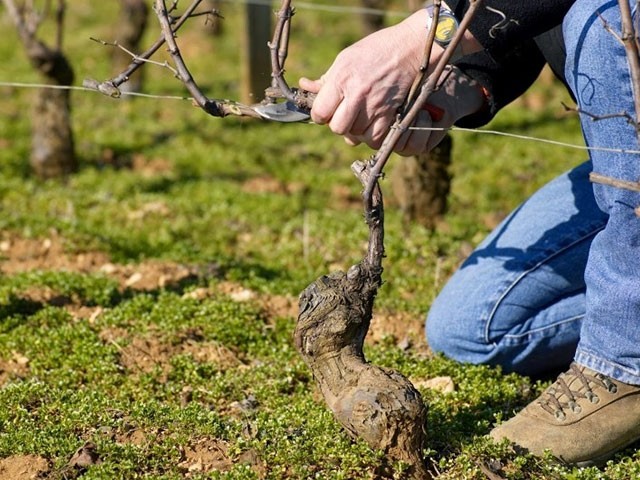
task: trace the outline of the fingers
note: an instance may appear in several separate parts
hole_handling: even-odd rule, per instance
[[[403,156],[421,155],[429,152],[435,148],[442,140],[445,136],[450,125],[447,121],[434,122],[429,113],[425,111],[419,113],[413,127],[405,132],[400,138],[396,144],[394,151]]]
[[[304,89],[317,94],[311,113],[311,117],[314,122],[318,124],[326,124],[330,122],[335,115],[336,111],[344,99],[342,89],[338,88],[339,83],[334,81],[326,82],[324,74],[319,80],[311,80],[304,78],[300,79],[300,86]],[[337,121],[340,126],[347,121],[343,117]]]
[[[352,134],[352,127],[355,117],[353,112],[355,107],[349,104],[349,101],[345,98],[337,106],[328,124],[331,130],[336,134],[341,135]]]
[[[392,119],[386,118],[378,118],[369,126],[365,129],[361,135],[355,135],[352,131],[342,134],[347,144],[354,146],[363,143],[374,149],[379,149],[389,130]]]
[[[311,111],[311,117],[314,122],[318,124],[326,124],[332,119],[335,111],[341,103],[342,96],[336,88],[332,85],[328,85],[324,88],[326,84],[324,74],[320,79],[314,80],[303,77],[299,79],[299,87],[317,95],[316,99],[314,100],[313,107]]]
[[[324,76],[317,80],[301,78],[299,84],[302,89],[318,94],[312,110],[312,119],[317,123],[326,123],[333,132],[344,137],[345,142],[349,145],[354,146],[364,143],[374,149],[379,149],[387,134],[394,117],[388,112],[383,116],[378,116],[372,119],[359,107],[362,103],[351,101],[335,91],[327,93],[327,86],[324,81]],[[444,136],[446,132],[425,130],[434,126],[444,126],[439,122],[433,122],[432,118],[428,111],[420,111],[414,123],[414,129],[407,130],[398,140],[394,149],[399,154],[405,156],[418,155],[429,151],[437,146]]]
[[[299,80],[299,86],[304,90],[317,94],[320,90],[323,84],[322,79],[314,80],[309,79],[305,77],[301,77]]]
[[[344,135],[344,137],[345,143],[346,143],[351,146],[356,146],[361,144],[362,143],[357,137],[346,134],[348,135]]]
[[[348,135],[360,144],[363,140],[356,140],[355,137],[364,136],[367,131],[371,129],[371,120],[362,106],[366,104],[366,100],[352,100],[335,91],[326,93],[330,87],[325,85],[324,78],[317,80],[302,78],[298,82],[302,89],[317,94],[311,113],[315,123],[327,124],[334,133],[344,136]],[[372,137],[371,132],[365,136]]]
[[[431,134],[431,130],[424,130],[432,127],[433,123],[430,114],[425,111],[420,111],[414,122],[413,127],[404,132],[396,144],[394,150],[399,154],[405,156],[417,155],[427,152],[428,144]]]
[[[355,136],[362,136],[370,127],[373,121],[373,119],[368,116],[365,110],[360,110],[353,120],[349,134]]]

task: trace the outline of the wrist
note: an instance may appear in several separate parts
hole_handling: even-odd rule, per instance
[[[430,97],[429,101],[441,107],[449,114],[449,118],[452,123],[456,122],[461,118],[478,113],[488,108],[490,100],[489,92],[478,82],[464,74],[458,67],[452,65],[447,67],[443,82],[437,91]]]
[[[422,63],[425,51],[425,44],[428,33],[427,27],[429,20],[428,12],[423,8],[412,14],[401,22],[398,26],[409,33],[411,37],[411,43],[406,45],[405,48],[410,48],[415,51],[417,66],[418,68]],[[429,64],[433,64],[441,56],[443,49],[438,45],[434,43]]]
[[[440,2],[440,7],[438,17],[438,24],[436,25],[435,42],[443,48],[447,48],[449,44],[457,34],[459,28],[460,20],[455,15],[445,2]],[[469,29],[466,29],[463,34],[457,46],[454,54],[452,60],[483,50],[483,48]],[[427,13],[425,26],[428,33],[432,27],[436,9],[434,0],[427,0],[424,4],[423,10]]]

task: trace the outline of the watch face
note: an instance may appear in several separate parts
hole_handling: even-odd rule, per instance
[[[447,12],[440,12],[435,36],[435,40],[439,43],[443,45],[449,44],[455,35],[457,31],[458,27],[458,22],[456,18],[451,14]]]

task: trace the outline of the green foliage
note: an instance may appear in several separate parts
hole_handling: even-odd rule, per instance
[[[360,261],[366,237],[357,185],[348,164],[371,153],[365,147],[349,148],[324,127],[209,118],[185,101],[144,99],[114,100],[93,93],[73,92],[74,129],[82,170],[64,181],[38,182],[28,176],[30,90],[0,86],[4,100],[0,105],[0,240],[62,238],[66,256],[103,252],[111,262],[132,267],[152,261],[191,266],[196,273],[182,281],[147,290],[132,288],[97,268],[90,272],[43,266],[0,275],[0,458],[31,453],[52,461],[52,472],[62,473],[75,450],[89,440],[95,444],[102,462],[88,468],[82,478],[211,479],[366,479],[382,464],[381,454],[348,437],[323,405],[309,372],[292,346],[293,314],[275,314],[258,299],[240,302],[217,291],[227,281],[259,294],[295,296],[317,276]],[[399,210],[387,207],[385,281],[375,308],[421,316],[463,256],[503,216],[547,180],[586,158],[582,152],[498,137],[460,132],[454,134],[454,181],[449,214],[436,233],[403,224]],[[451,393],[421,390],[430,405],[428,455],[443,479],[485,478],[480,465],[499,463],[504,479],[625,479],[640,475],[640,457],[631,451],[624,452],[602,469],[567,470],[549,460],[520,456],[504,445],[492,445],[484,437],[494,423],[534,398],[543,386],[523,377],[400,350],[392,340],[367,347],[368,358],[418,380],[449,375],[457,388]],[[238,47],[242,7],[224,3],[225,34],[212,39],[197,22],[181,33],[194,75],[212,96],[237,98],[239,86]],[[300,75],[319,76],[341,48],[360,37],[350,16],[301,8],[294,22],[288,74],[292,82]],[[118,2],[70,2],[65,45],[79,79],[109,77],[109,51],[88,37],[110,40]],[[563,117],[560,100],[568,97],[557,84],[536,85],[531,95],[545,102],[533,111],[520,101],[502,112],[490,127],[515,133],[580,143],[579,125],[574,117]],[[0,48],[3,60],[2,81],[37,82],[5,17],[0,17],[6,32]],[[146,92],[185,96],[184,89],[165,68],[148,65]],[[187,452],[201,444],[223,450],[224,464],[200,472]],[[2,262],[20,262],[2,253]],[[203,298],[195,294],[200,288],[210,292]]]

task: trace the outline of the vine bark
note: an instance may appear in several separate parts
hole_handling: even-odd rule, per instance
[[[40,178],[52,178],[65,176],[77,170],[77,161],[75,153],[74,137],[71,126],[71,114],[70,91],[65,89],[41,89],[37,91],[30,116],[32,145],[30,159],[31,170]],[[62,50],[65,7],[65,1],[58,0],[54,14],[56,25],[54,46],[50,46],[38,37],[38,30],[42,22],[52,14],[46,7],[39,12],[31,2],[20,5],[12,0],[2,0],[16,29],[29,61],[47,83],[58,86],[70,86],[74,78],[73,68]]]

